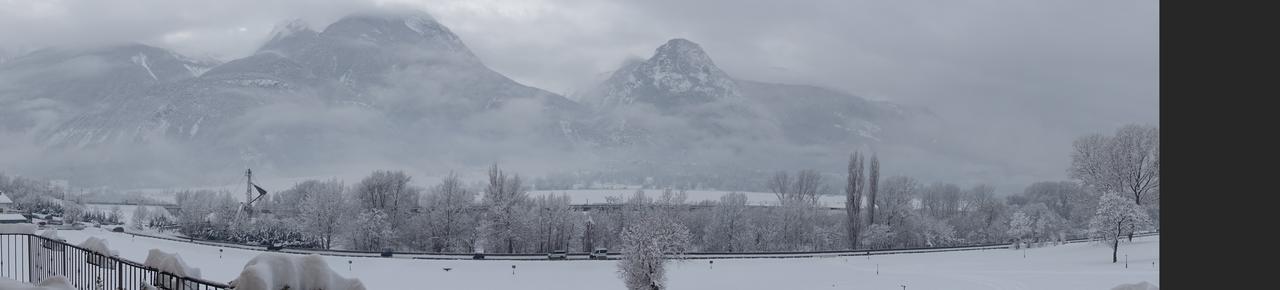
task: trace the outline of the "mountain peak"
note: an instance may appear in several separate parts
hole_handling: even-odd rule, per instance
[[[307,46],[317,38],[318,33],[311,28],[309,24],[300,19],[290,19],[279,23],[274,27],[270,34],[270,38],[259,48],[259,51],[271,51],[279,53],[295,52],[303,47]]]
[[[303,20],[295,18],[278,23],[273,29],[270,34],[271,36],[270,40],[272,41],[284,38],[299,32],[311,31],[309,24]]]
[[[653,56],[641,62],[629,62],[616,72],[597,90],[593,93],[597,95],[594,99],[597,106],[609,107],[639,102],[650,104],[662,109],[674,109],[685,106],[737,99],[741,96],[733,79],[716,66],[700,45],[686,39],[676,38],[668,41],[656,49]]]
[[[381,47],[406,45],[429,51],[436,55],[445,54],[452,54],[455,58],[473,62],[477,61],[475,57],[459,37],[442,24],[438,22],[430,15],[422,11],[412,10],[410,11],[378,11],[353,14],[343,18],[325,28],[321,34],[327,37],[349,40]]]
[[[655,50],[655,58],[661,56],[680,59],[680,61],[698,63],[711,63],[710,57],[706,53],[701,46],[694,42],[681,38],[676,38],[670,40]]]

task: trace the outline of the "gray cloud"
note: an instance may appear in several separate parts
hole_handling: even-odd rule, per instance
[[[192,55],[243,56],[255,50],[276,22],[300,17],[318,28],[352,11],[396,4],[427,11],[460,36],[486,64],[520,82],[564,94],[579,90],[631,57],[646,57],[668,38],[683,37],[700,43],[726,72],[741,79],[810,84],[834,88],[875,99],[928,106],[951,124],[965,129],[945,138],[983,158],[1004,161],[1008,173],[1043,179],[1064,179],[1071,139],[1087,133],[1108,132],[1125,123],[1158,123],[1159,2],[1154,0],[1098,1],[772,1],[748,0],[684,1],[492,0],[280,1],[175,1],[153,0],[111,1],[9,1],[0,3],[0,50],[10,54],[45,46],[82,46],[134,41],[170,48]]]

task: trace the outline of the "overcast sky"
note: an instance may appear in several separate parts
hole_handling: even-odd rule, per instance
[[[646,57],[669,38],[686,38],[701,44],[719,66],[736,78],[826,86],[873,99],[928,106],[948,121],[972,128],[969,146],[982,149],[989,157],[1012,160],[1009,169],[1064,180],[1071,140],[1083,134],[1110,132],[1124,123],[1158,124],[1159,2],[1154,0],[1010,1],[703,0],[699,1],[663,0],[610,1],[588,0],[396,0],[380,1],[252,0],[188,1],[156,0],[0,0],[0,58],[44,46],[88,46],[135,41],[173,49],[185,54],[230,59],[252,53],[276,23],[292,18],[303,18],[318,30],[345,14],[370,7],[394,5],[426,10],[461,37],[490,67],[522,83],[569,95],[632,57]]]

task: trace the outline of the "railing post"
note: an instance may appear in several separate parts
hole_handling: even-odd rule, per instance
[[[36,276],[35,271],[33,271],[35,262],[32,258],[33,252],[35,250],[32,246],[32,240],[37,239],[33,236],[28,236],[27,255],[26,254],[27,264],[27,269],[29,281],[27,282],[34,283],[38,282],[35,280]]]

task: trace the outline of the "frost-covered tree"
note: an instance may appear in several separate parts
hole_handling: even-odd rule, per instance
[[[1006,204],[1000,199],[994,197],[994,188],[988,185],[976,185],[964,193],[963,202],[965,210],[959,218],[953,219],[953,223],[956,227],[959,235],[969,241],[1001,241],[1006,235],[1009,215]]]
[[[878,209],[876,213],[878,215],[877,220],[884,224],[892,226],[903,222],[907,217],[916,207],[915,202],[920,190],[919,182],[910,177],[902,176],[895,176],[886,179],[882,185],[881,191],[882,196],[876,200]]]
[[[1030,217],[1025,213],[1021,211],[1017,211],[1012,214],[1009,221],[1009,228],[1007,233],[1011,237],[1016,238],[1020,242],[1030,236],[1032,232],[1033,223]]]
[[[143,205],[137,205],[134,210],[132,214],[130,228],[136,229],[140,230],[145,228],[148,224],[151,219],[151,215],[149,211],[147,206]]]
[[[956,240],[956,230],[946,220],[923,216],[921,220],[923,231],[920,237],[924,245],[929,246],[946,246],[954,244]]]
[[[568,250],[571,240],[576,234],[576,229],[579,215],[574,214],[570,207],[570,198],[563,194],[558,196],[554,195],[544,195],[533,198],[532,203],[535,209],[535,214],[531,221],[533,227],[530,238],[537,245],[536,252],[547,252],[555,250]]]
[[[623,258],[618,263],[618,273],[627,289],[667,289],[665,272],[666,254],[678,255],[684,253],[691,243],[689,231],[672,218],[658,214],[646,214],[625,228],[622,235],[622,246],[621,251]]]
[[[521,179],[518,175],[509,177],[494,164],[489,170],[487,187],[485,191],[483,203],[487,209],[484,224],[487,244],[486,250],[504,253],[513,253],[523,246],[526,238],[525,231],[525,218],[529,211],[528,196],[522,187]]]
[[[1071,177],[1081,181],[1087,186],[1098,192],[1114,192],[1126,194],[1132,202],[1141,205],[1152,199],[1158,199],[1158,195],[1152,195],[1159,192],[1160,179],[1159,128],[1152,126],[1128,125],[1117,130],[1114,136],[1095,134],[1082,137],[1073,142],[1074,149],[1071,155],[1072,161],[1069,172]]]
[[[1117,257],[1119,242],[1122,236],[1131,235],[1134,230],[1151,225],[1150,217],[1144,209],[1130,200],[1116,193],[1105,193],[1100,198],[1096,213],[1090,223],[1090,231],[1094,237],[1110,244],[1113,249],[1113,263],[1118,261]]]
[[[939,219],[949,219],[956,215],[961,207],[961,191],[959,187],[953,184],[945,183],[934,183],[925,188],[920,196],[920,203],[922,208],[929,216]]]
[[[876,223],[877,197],[879,189],[879,171],[880,164],[877,154],[873,153],[870,162],[867,183],[867,213],[868,225],[872,225]]]
[[[817,197],[824,189],[820,173],[814,170],[800,170],[794,179],[790,178],[785,172],[778,172],[767,183],[779,200],[778,215],[781,230],[778,242],[783,249],[798,249],[805,244],[812,244],[814,237],[813,233],[815,229],[814,219],[817,214]]]
[[[350,213],[359,210],[351,206],[345,193],[345,187],[343,183],[334,179],[325,182],[315,181],[304,182],[293,188],[303,197],[300,201],[298,218],[301,222],[301,226],[306,233],[313,236],[323,248],[328,249],[332,248],[333,242],[345,225],[345,221],[350,217]]]
[[[425,220],[424,225],[419,227],[428,236],[421,238],[421,242],[427,243],[427,249],[437,252],[446,251],[469,251],[473,247],[468,240],[477,224],[475,220],[476,216],[471,214],[470,210],[476,203],[476,192],[466,188],[458,177],[451,173],[438,184],[430,189],[430,193],[423,199],[426,214],[419,216]]]
[[[387,221],[393,230],[398,231],[405,222],[409,212],[418,205],[421,189],[410,185],[411,177],[401,171],[388,171],[378,170],[362,180],[351,189],[358,203],[364,211],[377,210],[387,215]]]
[[[712,209],[712,217],[706,233],[703,237],[704,250],[716,252],[743,252],[749,245],[748,238],[749,226],[747,217],[748,211],[747,203],[748,199],[744,193],[731,192],[722,196],[717,204]]]
[[[887,247],[895,240],[896,236],[891,227],[881,224],[874,224],[868,226],[866,230],[862,232],[862,236],[861,239],[865,247],[872,248],[882,248]]]
[[[228,237],[227,233],[235,220],[241,204],[233,198],[229,192],[223,191],[197,190],[195,191],[182,191],[175,193],[175,200],[180,209],[176,218],[179,226],[179,231],[189,236],[207,239],[224,239]]]
[[[297,214],[300,210],[305,200],[314,192],[325,190],[329,190],[335,180],[326,181],[314,180],[306,180],[296,184],[292,187],[272,194],[267,207],[274,209],[277,214]]]
[[[394,242],[396,234],[393,230],[389,221],[389,216],[385,213],[378,209],[371,209],[363,211],[359,214],[348,224],[347,228],[348,248],[352,250],[367,251],[379,251],[394,248]]]
[[[846,215],[844,225],[848,241],[847,248],[856,250],[859,246],[859,241],[860,235],[863,225],[861,213],[864,187],[863,168],[863,161],[860,153],[855,152],[850,158],[847,167],[847,176],[845,190],[846,199],[845,202]]]
[[[1081,228],[1087,228],[1087,224],[1094,214],[1094,210],[1098,202],[1098,195],[1085,190],[1078,183],[1069,181],[1059,182],[1041,182],[1033,183],[1024,190],[1023,195],[1027,204],[1042,203],[1060,217],[1067,221],[1070,226]]]
[[[1065,231],[1067,227],[1067,222],[1050,209],[1043,203],[1034,203],[1019,207],[1012,215],[1009,222],[1010,224],[1008,232],[1010,237],[1038,242],[1052,239]]]

